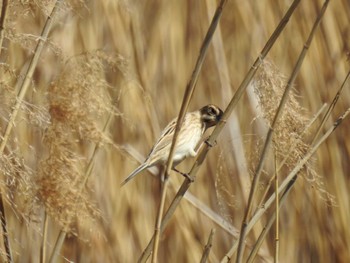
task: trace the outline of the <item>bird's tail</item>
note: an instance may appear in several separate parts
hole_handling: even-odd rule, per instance
[[[139,173],[149,167],[150,166],[146,163],[144,163],[142,164],[131,173],[121,184],[121,187],[131,180],[132,179]]]

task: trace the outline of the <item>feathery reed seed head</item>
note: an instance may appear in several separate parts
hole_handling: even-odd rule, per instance
[[[302,107],[298,101],[298,97],[295,89],[291,89],[288,96],[285,107],[281,115],[274,128],[273,135],[273,140],[274,150],[277,156],[277,163],[281,163],[286,158],[285,166],[287,167],[286,172],[294,168],[297,164],[304,156],[309,149],[309,145],[305,142],[303,137],[307,131],[305,131],[309,119],[306,115],[306,110]],[[287,80],[272,62],[264,62],[260,67],[254,80],[254,84],[255,92],[258,96],[259,104],[262,116],[270,126],[274,118],[287,84]],[[320,176],[315,172],[313,162],[309,161],[300,172],[306,180],[312,184],[318,192],[321,197],[331,204],[334,203],[333,197],[324,189],[324,185]]]
[[[109,85],[105,82],[103,74],[103,62],[97,54],[87,53],[74,58],[70,59],[56,82],[52,84],[49,90],[49,110],[51,117],[51,124],[45,132],[45,142],[48,149],[48,156],[42,160],[40,168],[39,195],[46,208],[46,211],[67,231],[73,231],[72,227],[77,223],[81,223],[99,214],[89,197],[85,184],[86,157],[84,157],[88,151],[89,142],[98,143],[111,142],[101,129],[101,119],[111,111],[112,107],[108,93]]]

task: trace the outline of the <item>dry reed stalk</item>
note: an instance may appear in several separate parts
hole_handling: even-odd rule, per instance
[[[339,99],[344,87],[350,76],[350,72],[349,70],[342,84],[338,90],[334,98],[328,108],[318,128],[317,127],[317,131],[311,143],[311,145],[313,145],[320,133],[322,128],[328,119]]]
[[[162,219],[164,212],[164,208],[168,183],[168,179],[171,169],[173,165],[173,156],[176,144],[177,137],[180,131],[182,123],[192,96],[195,89],[199,74],[201,69],[208,50],[208,48],[220,19],[227,0],[221,0],[217,8],[202,44],[197,61],[189,82],[186,88],[181,107],[180,112],[178,116],[173,138],[170,150],[165,172],[164,181],[162,185],[161,197],[155,229],[154,234],[154,238],[152,258],[152,262],[156,263],[156,260],[158,252],[160,232],[161,232]]]
[[[232,236],[236,238],[238,238],[239,234],[239,232],[237,228],[236,228],[229,222],[219,214],[214,211],[204,203],[193,195],[192,195],[188,190],[184,196],[184,197],[191,205],[197,209],[207,217],[217,224],[220,228],[224,230]]]
[[[281,194],[284,189],[288,189],[289,192],[297,177],[297,176],[300,171],[312,156],[317,150],[335,130],[345,119],[350,113],[350,107],[336,121],[327,131],[309,150],[305,155],[283,181],[279,187],[278,193]],[[247,224],[246,229],[246,234],[248,234],[255,224],[262,216],[266,211],[274,203],[276,196],[274,192],[270,197],[261,207],[256,210],[254,214],[250,220]],[[239,240],[232,245],[230,249],[226,254],[221,261],[221,263],[230,262],[233,255],[238,247]]]
[[[200,261],[200,263],[206,263],[208,259],[210,251],[212,247],[212,240],[216,230],[214,229],[212,229],[209,236],[207,243],[205,246],[204,250],[203,251],[202,257]]]
[[[272,225],[274,221],[274,220],[271,219],[274,217],[271,217],[269,222],[268,223],[263,229],[254,246],[248,258],[247,257],[247,262],[251,262],[255,259],[254,258],[258,252],[260,247],[264,240],[269,229]],[[232,256],[237,248],[238,246],[238,241],[235,241],[233,245],[230,250],[223,258],[220,262],[221,263],[227,263],[231,261]],[[294,185],[296,177],[294,177],[288,184],[285,191],[283,192],[281,196],[281,200],[279,201],[280,205],[282,205],[285,198],[289,192],[289,189]],[[266,207],[262,207],[261,209],[263,212],[259,215],[261,216],[268,209],[271,204],[272,206],[273,200],[272,202],[267,204],[270,205]],[[249,227],[248,233],[252,228],[253,226],[252,221],[248,224],[248,229]],[[258,220],[258,219],[254,221],[255,224]]]
[[[275,164],[274,166],[276,175],[275,178],[275,197],[276,195],[275,204],[276,221],[275,226],[275,238],[274,259],[274,263],[278,263],[279,261],[279,208],[280,206],[278,189],[279,187],[278,175],[277,166],[277,161],[276,152],[274,155]]]
[[[66,230],[63,231],[61,230],[57,238],[52,252],[50,258],[48,262],[51,263],[55,263],[57,261],[58,257],[59,254],[64,242],[67,232]]]
[[[0,219],[2,230],[2,235],[5,249],[6,253],[6,262],[8,263],[12,263],[13,261],[12,252],[10,244],[8,232],[7,228],[7,224],[5,211],[4,204],[2,197],[0,195]]]
[[[2,46],[5,33],[5,23],[8,11],[8,0],[3,0],[2,3],[2,5],[0,17],[0,56],[2,51]]]
[[[299,4],[300,0],[294,0],[282,19],[268,40],[261,52],[259,56],[255,61],[246,75],[244,79],[240,85],[226,109],[223,115],[222,119],[217,125],[208,140],[206,145],[202,149],[199,154],[189,174],[194,179],[200,167],[204,161],[207,154],[210,149],[215,143],[216,139],[224,127],[228,118],[235,107],[257,71],[263,60],[269,52],[272,47],[285,27],[298,4]],[[192,182],[187,178],[183,183],[171,203],[162,220],[162,223],[159,232],[161,233],[170,219],[180,202],[182,198],[187,191],[189,187]],[[150,255],[151,254],[154,241],[154,236],[153,236],[139,258],[138,262],[145,262]]]
[[[262,244],[265,239],[267,234],[275,221],[276,221],[276,226],[277,226],[278,223],[278,212],[280,208],[285,201],[297,178],[297,176],[295,176],[295,178],[294,176],[288,185],[287,185],[286,189],[282,194],[280,198],[279,197],[278,189],[276,188],[277,189],[275,193],[276,198],[275,202],[276,206],[279,205],[275,209],[275,210],[274,214],[270,217],[268,222],[263,229],[260,234],[259,237],[250,253],[247,259],[247,263],[253,263],[255,259],[258,252],[261,247]],[[275,251],[274,262],[278,263],[278,243],[277,234],[276,236],[276,244]],[[279,232],[278,231],[277,227],[276,228],[277,233]]]
[[[272,140],[273,130],[283,111],[285,105],[288,98],[289,93],[292,87],[296,77],[300,70],[301,66],[309,47],[311,43],[316,30],[319,25],[328,5],[329,1],[330,0],[326,0],[323,5],[318,16],[317,17],[307,40],[300,54],[296,64],[290,77],[276,113],[268,132],[258,165],[255,171],[249,195],[248,204],[243,217],[238,247],[236,261],[237,263],[241,263],[243,258],[244,243],[246,236],[246,231],[248,219],[250,215],[253,204],[254,199],[261,174],[270,144]]]
[[[44,263],[46,262],[47,250],[47,239],[48,225],[48,221],[49,219],[47,214],[45,212],[44,217],[43,232],[43,236],[41,245],[40,250],[40,263]]]
[[[223,217],[211,209],[205,204],[199,200],[188,191],[187,191],[184,197],[188,202],[196,208],[207,217],[210,219],[220,227],[236,239],[238,239],[239,235],[239,230],[233,226],[230,222],[226,221]],[[265,250],[267,249],[262,248],[258,251],[258,255],[263,259],[267,257],[266,256],[269,252]],[[250,248],[252,248],[252,244],[248,242],[247,245]]]

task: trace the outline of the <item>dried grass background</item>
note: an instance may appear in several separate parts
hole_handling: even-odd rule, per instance
[[[4,199],[9,235],[14,262],[38,262],[43,234],[44,212],[50,216],[45,246],[50,254],[62,226],[69,232],[59,256],[59,262],[135,262],[153,234],[160,195],[159,179],[145,172],[121,189],[118,184],[138,165],[136,158],[144,158],[162,129],[179,111],[185,88],[193,69],[200,47],[216,5],[215,0],[199,1],[106,1],[66,1],[60,11],[38,65],[6,148],[0,159],[1,192]],[[349,137],[350,123],[347,119],[319,149],[280,211],[280,262],[350,262],[350,142]],[[219,139],[216,147],[211,151],[189,192],[239,230],[250,185],[250,171],[255,167],[260,145],[265,137],[268,125],[264,118],[271,118],[256,102],[267,100],[266,111],[277,108],[277,101],[269,101],[277,91],[261,90],[255,94],[253,85],[240,101]],[[261,0],[257,1],[229,1],[225,8],[215,40],[210,48],[190,105],[190,111],[209,103],[214,103],[224,109],[246,73],[292,1]],[[350,50],[350,3],[346,0],[335,0],[330,3],[296,80],[293,97],[285,129],[281,126],[275,141],[301,133],[308,120],[325,104],[331,102],[349,70],[347,54]],[[3,134],[28,63],[54,1],[10,1],[0,59],[0,127]],[[211,228],[217,228],[208,262],[218,262],[229,249],[235,238],[203,213],[203,206],[195,206],[186,199],[180,205],[161,238],[159,262],[199,262]],[[289,76],[323,2],[315,0],[301,2],[268,56],[268,60],[274,64],[275,73],[278,82],[281,74]],[[328,123],[328,127],[350,106],[350,85],[348,81]],[[273,253],[274,234],[271,230],[256,262],[271,262]],[[318,118],[293,154],[293,160],[304,153],[321,118]],[[86,169],[96,144],[99,144],[92,172],[83,188]],[[168,205],[183,178],[176,174],[171,174],[172,191],[168,192]],[[274,161],[272,156],[267,163],[261,186],[262,192],[271,175]],[[188,171],[193,162],[192,158],[180,165],[179,170]],[[111,113],[113,120],[107,132],[103,132],[103,126]],[[281,142],[278,154],[284,157],[287,145]],[[0,252],[5,261],[4,248],[1,241]],[[261,72],[255,83],[264,82]],[[294,118],[298,119],[288,127],[288,122]],[[217,53],[225,55],[218,60]],[[252,243],[257,235],[250,236]],[[254,232],[258,234],[259,224]]]

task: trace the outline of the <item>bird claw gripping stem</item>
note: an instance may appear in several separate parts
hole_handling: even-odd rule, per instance
[[[216,146],[217,145],[217,141],[216,140],[212,143],[210,140],[210,137],[206,139],[205,142],[207,146],[211,148],[212,147]]]
[[[189,175],[190,174],[184,173],[180,171],[175,168],[173,168],[174,171],[180,174],[190,181],[192,184],[194,182],[194,178]]]

